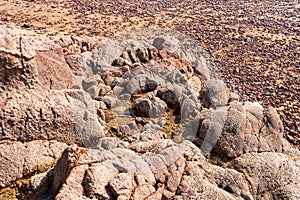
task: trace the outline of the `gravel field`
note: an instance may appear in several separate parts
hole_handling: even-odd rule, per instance
[[[147,27],[163,28],[177,30],[195,39],[210,54],[221,77],[232,91],[237,92],[243,100],[258,101],[266,107],[270,105],[276,107],[284,123],[286,139],[300,147],[300,35],[300,1],[257,1],[253,0],[215,1],[196,0],[186,1],[173,0],[159,1],[155,0],[151,1],[146,0],[142,1],[135,0],[129,1],[119,0],[115,1],[99,0],[1,0],[0,5],[0,24],[13,28],[15,32],[28,35],[34,35],[41,38],[54,39],[68,34],[75,35],[83,34],[91,36],[111,36],[132,29]]]

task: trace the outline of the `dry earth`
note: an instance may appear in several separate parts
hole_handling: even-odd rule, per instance
[[[128,1],[120,0],[116,1],[98,0],[1,0],[0,5],[0,25],[6,25],[21,34],[32,35],[43,38],[57,38],[65,34],[78,35],[83,34],[91,36],[110,36],[131,29],[146,27],[164,28],[178,30],[198,41],[211,56],[223,79],[231,89],[239,93],[243,100],[259,101],[265,106],[271,105],[277,108],[284,123],[286,136],[289,141],[300,146],[300,57],[300,3],[296,1],[257,1],[253,0],[247,1],[211,1],[200,0],[182,1],[177,0],[157,1]]]

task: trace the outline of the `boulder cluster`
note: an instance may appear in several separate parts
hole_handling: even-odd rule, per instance
[[[265,108],[254,102],[240,102],[237,95],[229,91],[223,82],[209,65],[209,60],[203,51],[192,42],[181,35],[158,32],[149,34],[143,32],[135,35],[133,32],[110,39],[68,36],[55,41],[44,41],[29,37],[15,35],[8,29],[0,28],[0,199],[170,199],[243,199],[247,200],[262,199],[300,199],[300,152],[283,138],[283,125],[275,109],[271,107]]]

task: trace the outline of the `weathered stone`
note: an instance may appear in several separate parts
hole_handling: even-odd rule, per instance
[[[299,189],[300,169],[295,165],[294,161],[290,160],[286,155],[280,153],[268,152],[263,153],[251,153],[245,154],[233,160],[231,164],[233,168],[239,170],[244,174],[248,181],[251,185],[251,189],[253,196],[257,199],[263,199],[269,196],[275,199],[283,199],[281,198],[296,199],[300,197]]]
[[[88,168],[88,165],[78,165],[80,166],[75,166],[75,167],[71,169],[70,173],[66,179],[64,183],[61,187],[57,195],[51,195],[56,197],[54,198],[58,200],[71,199],[76,199],[84,195],[84,189],[82,185],[77,183],[82,183],[85,173],[85,172]]]
[[[86,172],[83,182],[86,193],[86,194],[89,198],[98,197],[100,196],[104,198],[109,198],[109,195],[107,194],[107,190],[106,188],[110,180],[111,180],[118,174],[118,170],[114,168],[111,168],[102,164],[95,164],[88,168]]]
[[[132,192],[133,194],[134,189],[136,186],[134,181],[134,177],[130,174],[126,173],[120,173],[112,179],[109,183],[109,187],[113,194],[119,198],[121,197],[123,199],[130,199]]]
[[[158,37],[153,40],[153,44],[152,44],[156,49],[160,50],[165,49],[171,51],[177,51],[179,48],[179,40],[173,37],[167,37],[161,36],[163,37]]]
[[[157,88],[158,84],[155,80],[149,79],[147,76],[145,80],[146,81],[140,82],[142,91],[143,92],[145,93],[153,91]]]
[[[124,88],[119,86],[115,86],[113,89],[113,94],[117,96],[120,96],[122,93],[124,89]]]
[[[23,176],[24,166],[24,154],[25,146],[20,143],[11,143],[10,141],[10,144],[3,144],[0,146],[1,150],[0,164],[1,164],[0,168],[1,172],[1,186],[2,188],[7,186],[14,181],[21,178]]]
[[[136,101],[131,108],[131,112],[137,116],[140,117],[158,117],[165,114],[167,107],[167,105],[157,97],[156,97],[149,99],[141,98],[136,100]]]
[[[132,64],[131,60],[130,59],[129,53],[127,51],[123,51],[120,57],[124,59],[125,60],[127,61],[125,63],[129,62],[128,63],[128,65],[131,66]]]
[[[211,73],[207,65],[207,62],[205,58],[204,57],[200,57],[199,59],[195,61],[195,66],[194,64],[195,69],[206,81],[210,80]]]
[[[150,185],[140,185],[142,186],[137,186],[134,191],[133,195],[133,199],[152,199],[151,195],[156,191],[154,187]]]
[[[55,198],[110,198],[117,197],[121,199],[129,199],[152,198],[156,199],[163,196],[169,199],[173,198],[177,199],[189,197],[194,197],[206,199],[212,198],[213,196],[224,199],[251,199],[264,198],[274,195],[279,198],[286,197],[293,199],[297,199],[298,191],[292,189],[299,187],[299,167],[291,160],[283,154],[273,152],[271,153],[252,153],[244,154],[230,162],[231,169],[214,165],[207,162],[206,158],[200,153],[202,151],[186,140],[181,144],[176,144],[171,142],[167,143],[163,139],[159,142],[153,141],[149,147],[144,143],[136,142],[136,144],[130,148],[142,154],[142,158],[132,151],[116,148],[108,151],[100,150],[86,150],[74,147],[66,151],[66,152],[54,170],[54,177],[60,182],[55,182],[54,188],[60,183],[64,183]],[[161,183],[159,187],[153,187],[157,182]],[[68,177],[65,182],[63,177]],[[258,170],[258,174],[254,173]],[[105,173],[105,177],[101,176]],[[83,187],[85,191],[83,194]]]
[[[198,77],[194,76],[188,80],[187,83],[189,88],[193,95],[198,97],[200,92],[202,88],[202,83],[200,79]]]
[[[78,148],[75,144],[74,146],[70,147],[67,148],[62,154],[56,165],[53,170],[52,179],[53,177],[51,188],[50,186],[49,190],[52,196],[53,197],[57,195],[62,186],[68,178],[69,174],[72,170],[76,166],[81,155],[82,155],[87,152],[86,151],[86,150],[82,148]],[[79,174],[73,173],[72,178],[69,178],[70,182],[71,183],[75,183],[76,181],[71,180],[82,174],[78,173]],[[82,172],[82,167],[79,168],[74,170],[75,172],[78,170]],[[67,184],[66,183],[66,187],[67,191],[69,189],[69,185]],[[69,195],[65,195],[66,197]],[[81,166],[85,167],[84,165]],[[78,177],[81,178],[83,177]]]
[[[137,56],[136,57],[136,52],[133,50],[132,50],[127,53],[129,53],[130,61],[134,64],[139,62],[139,60]]]
[[[99,89],[99,92],[97,96],[96,95],[96,99],[99,99],[104,96],[108,96],[112,94],[112,91],[110,87],[106,85],[102,84],[100,84],[98,85]]]
[[[174,37],[162,36],[149,41],[125,40],[106,40],[96,41],[87,37],[66,37],[58,41],[43,41],[28,37],[20,37],[0,29],[0,72],[0,141],[0,197],[38,199],[199,199],[299,199],[299,174],[300,168],[299,151],[288,145],[282,136],[283,126],[279,116],[274,108],[263,109],[258,103],[240,103],[238,98],[230,93],[223,82],[213,78],[214,74],[209,69],[205,55],[198,55],[195,49],[179,48],[181,41]],[[77,143],[94,149],[71,146],[60,156],[66,146],[65,142],[70,144]],[[181,138],[193,140],[197,146]],[[50,169],[59,157],[55,167]],[[177,143],[165,138],[172,138]],[[31,197],[32,190],[37,190]]]
[[[103,101],[105,104],[107,108],[112,109],[119,106],[121,104],[118,98],[107,96],[106,95],[103,99]]]
[[[36,172],[44,172],[52,166],[55,162],[61,156],[62,152],[67,145],[66,144],[54,141],[45,141],[38,140],[25,143],[18,142],[4,141],[0,145],[0,162],[0,175],[1,179],[0,183],[1,187],[5,187],[9,186],[12,182],[27,176]]]
[[[36,55],[36,62],[38,74],[38,79],[43,88],[52,89],[67,89],[73,87],[74,77],[63,56],[62,49],[58,49],[56,50],[49,51],[43,52],[37,52]]]
[[[235,101],[239,101],[240,99],[239,95],[235,93],[231,92],[229,94],[229,102]]]
[[[117,59],[113,61],[112,66],[121,66],[125,65],[125,59],[121,58],[117,58]]]
[[[229,91],[225,85],[223,81],[214,79],[210,79],[212,80],[207,81],[206,86],[207,84],[208,96],[205,98],[208,98],[210,102],[212,107],[215,107],[226,106],[228,102],[229,98]]]
[[[180,109],[181,116],[180,114],[181,120],[186,121],[194,119],[197,115],[200,109],[197,104],[197,102],[191,99],[184,99],[182,103]]]
[[[2,123],[0,125],[3,129],[5,134],[1,134],[0,139],[5,139],[23,141],[29,141],[38,139],[45,140],[47,139],[52,140],[54,139],[67,142],[77,141],[76,134],[72,125],[74,122],[72,106],[62,91],[46,91],[42,92],[38,90],[36,91],[27,90],[23,91],[12,90],[10,94],[2,93],[0,96],[10,95],[9,101],[5,104],[2,104],[2,110],[0,111],[0,115],[2,119]]]
[[[157,93],[157,97],[158,97],[163,100],[167,104],[170,109],[174,109],[174,110],[180,107],[180,105],[179,100],[174,91],[166,89],[162,89],[164,90],[159,90]]]
[[[244,102],[244,105],[238,102],[231,102],[229,107],[225,107],[226,113],[215,115],[217,110],[209,109],[211,110],[203,110],[200,114],[200,128],[198,132],[199,141],[197,141],[197,145],[203,150],[207,148],[204,146],[212,147],[209,145],[213,145],[213,151],[222,156],[233,158],[248,152],[258,152],[271,151],[282,152],[282,126],[278,114],[271,108],[265,110],[257,103]],[[223,116],[224,120],[219,120],[221,116]],[[272,123],[276,130],[276,132],[272,127]],[[264,119],[268,117],[268,120]]]
[[[136,56],[138,57],[140,61],[144,63],[148,61],[149,59],[148,50],[144,48],[140,48],[136,50]]]

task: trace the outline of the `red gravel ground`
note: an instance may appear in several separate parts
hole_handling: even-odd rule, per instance
[[[296,1],[253,0],[215,1],[195,0],[187,1],[171,0],[161,1],[119,0],[115,1],[99,0],[0,0],[0,25],[6,25],[13,28],[15,32],[37,36],[43,38],[56,38],[66,34],[79,35],[77,34],[109,36],[131,29],[143,27],[157,27],[178,30],[196,39],[211,56],[223,79],[232,90],[239,93],[243,100],[259,101],[265,106],[271,105],[277,108],[284,123],[286,136],[290,142],[300,146],[300,31],[300,2]]]

